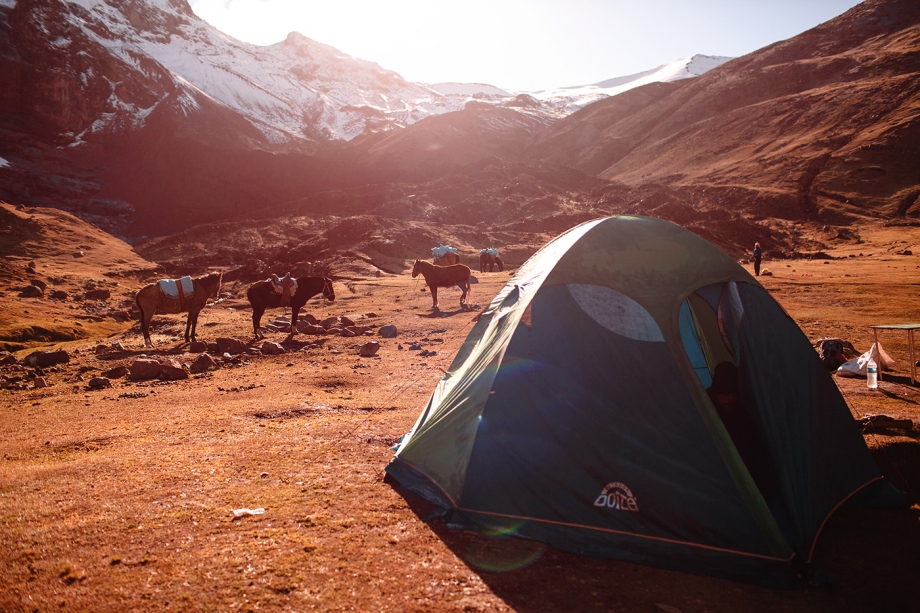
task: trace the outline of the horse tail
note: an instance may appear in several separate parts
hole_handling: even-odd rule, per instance
[[[140,313],[140,322],[141,328],[143,328],[144,312],[140,299],[140,291],[138,291],[135,297],[135,302]]]

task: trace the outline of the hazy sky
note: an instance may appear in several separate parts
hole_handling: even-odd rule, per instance
[[[840,14],[859,3],[854,0],[467,0],[450,2],[438,0],[189,0],[194,12],[220,30],[240,40],[262,45],[280,42],[293,30],[353,56],[375,62],[411,81],[430,83],[449,81],[486,83],[512,90],[532,90],[587,84],[640,72],[693,54],[740,56],[774,42],[791,37]]]

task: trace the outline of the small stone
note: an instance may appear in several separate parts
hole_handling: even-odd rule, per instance
[[[207,353],[202,353],[194,360],[190,366],[191,373],[196,374],[215,369],[219,366],[216,361]]]
[[[397,329],[395,325],[385,325],[380,328],[378,332],[379,335],[384,338],[395,338],[397,335]]]
[[[202,341],[194,341],[190,343],[189,350],[190,353],[195,353],[200,354],[206,352],[208,347],[206,342]]]
[[[277,355],[284,354],[285,350],[283,346],[278,343],[269,341],[264,341],[261,346],[261,352],[266,355]]]
[[[54,351],[37,351],[28,355],[23,361],[27,366],[35,366],[39,367],[52,366],[58,364],[69,362],[70,356],[64,349]]]
[[[187,371],[183,368],[181,364],[175,360],[171,359],[161,364],[161,368],[158,377],[163,380],[171,381],[187,379],[189,375]]]
[[[125,366],[116,366],[101,373],[101,376],[110,379],[118,379],[124,377],[129,373],[129,369]]]
[[[162,366],[159,361],[152,359],[141,358],[134,361],[129,368],[129,379],[134,380],[146,380],[153,379],[158,377]]]
[[[33,385],[35,389],[46,388],[48,384],[44,377],[37,376],[33,380]]]
[[[41,298],[44,296],[43,292],[41,288],[34,285],[29,285],[22,289],[23,290],[19,293],[19,297],[30,298]]]
[[[88,382],[88,387],[92,389],[103,389],[113,387],[109,378],[103,377],[94,377]]]
[[[359,354],[363,357],[371,357],[375,356],[380,347],[379,343],[376,341],[370,341],[361,346]]]
[[[246,350],[247,346],[243,341],[235,338],[222,337],[216,340],[219,353],[229,353],[234,355],[242,353]]]

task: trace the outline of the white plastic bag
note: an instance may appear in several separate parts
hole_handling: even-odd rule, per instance
[[[885,351],[880,343],[873,343],[870,350],[856,358],[841,365],[837,370],[838,374],[846,376],[867,376],[867,365],[870,358],[874,360],[878,366],[880,371],[885,370],[889,370],[895,362]]]

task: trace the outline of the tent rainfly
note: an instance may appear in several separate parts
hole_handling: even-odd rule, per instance
[[[894,506],[904,504],[903,496],[881,476],[841,394],[804,334],[775,300],[742,266],[704,239],[672,223],[656,219],[621,216],[585,222],[548,243],[518,270],[479,318],[412,429],[401,442],[386,472],[399,483],[440,507],[449,525],[540,540],[563,550],[770,585],[800,586],[824,523],[841,504]]]

